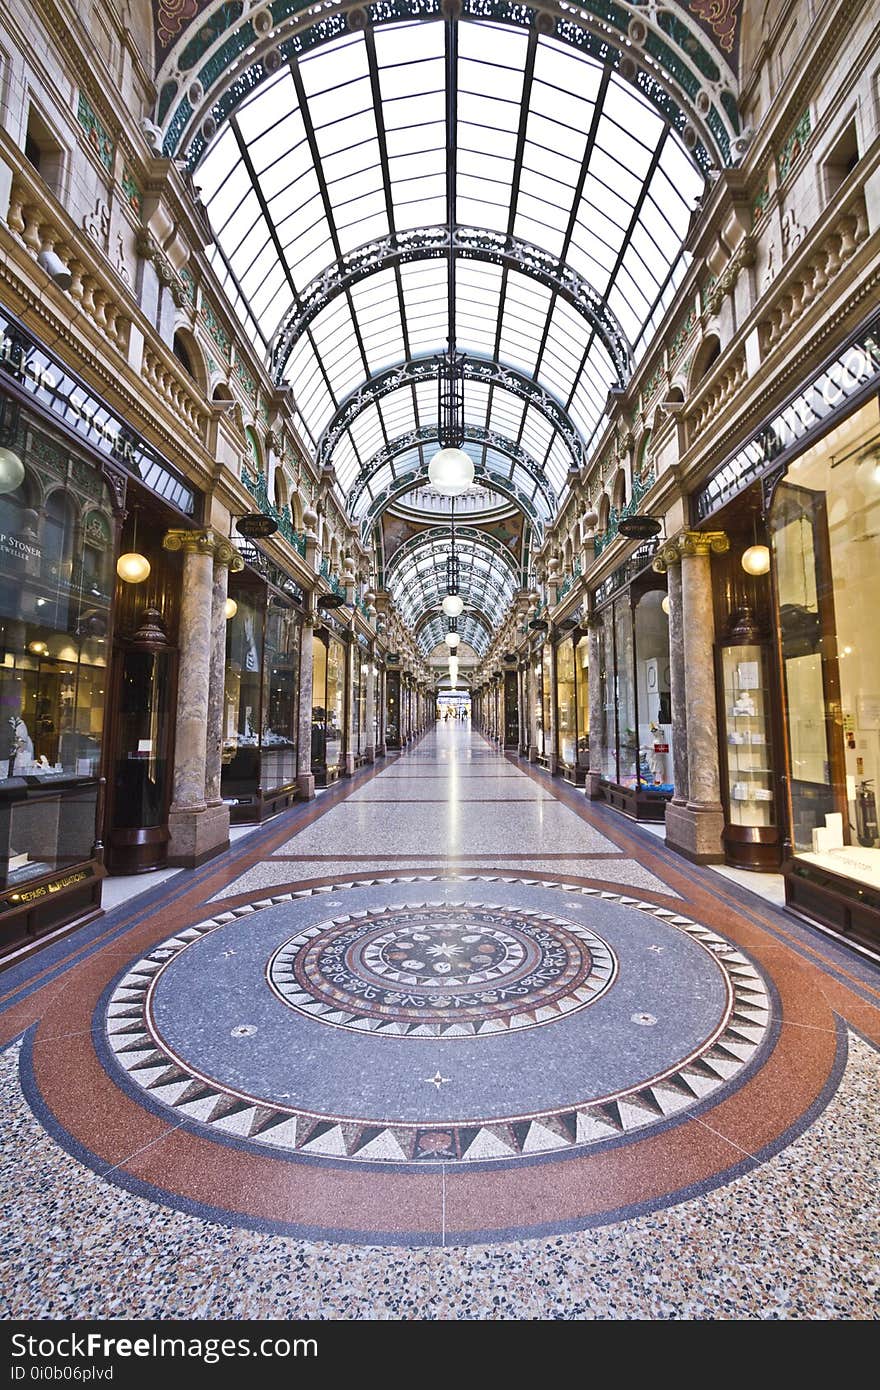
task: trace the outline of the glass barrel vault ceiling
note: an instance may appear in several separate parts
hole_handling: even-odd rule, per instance
[[[499,264],[457,251],[451,256],[438,233],[448,228],[478,229],[539,248],[587,282],[595,305],[616,319],[637,361],[685,270],[682,240],[703,179],[676,135],[635,89],[597,61],[547,37],[485,22],[429,20],[364,30],[328,43],[285,65],[239,106],[214,139],[195,174],[216,238],[212,260],[248,333],[267,360],[287,318],[318,298],[322,305],[296,338],[282,372],[294,391],[303,437],[315,448],[342,405],[379,372],[444,350],[450,335],[468,356],[494,360],[535,382],[563,408],[588,447],[601,423],[607,390],[618,378],[608,347],[589,320],[554,288],[530,274],[528,253]],[[395,386],[393,379],[353,416],[332,450],[338,485],[346,498],[375,456],[401,436],[437,425],[436,386],[426,381]],[[465,391],[467,423],[515,442],[544,469],[556,503],[564,500],[572,454],[552,421],[527,399],[496,384],[469,380]],[[331,293],[354,260],[370,271]],[[389,261],[388,247],[399,247],[402,235],[408,250]]]
[[[466,610],[457,621],[460,636],[481,655],[488,649],[492,628],[501,620],[518,586],[518,578],[515,561],[496,541],[474,528],[456,529],[456,551],[459,562],[459,588]],[[419,633],[418,641],[423,654],[428,654],[441,639],[447,625],[440,613],[440,606],[446,591],[446,563],[450,547],[450,531],[444,527],[420,534],[405,544],[389,562],[386,583],[405,622],[414,629],[425,614],[435,610],[441,625],[427,623]]]

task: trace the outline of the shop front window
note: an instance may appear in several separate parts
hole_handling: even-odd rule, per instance
[[[598,732],[600,753],[597,764],[608,781],[616,783],[618,779],[617,748],[616,677],[614,635],[614,605],[609,605],[599,614],[600,626],[598,634],[602,689],[602,728]]]
[[[263,626],[265,591],[257,586],[235,586],[236,613],[227,621],[226,632],[227,641],[224,702],[221,788],[223,797],[231,801],[254,796],[260,783],[261,678]]]
[[[313,766],[330,771],[338,769],[343,755],[345,647],[339,640],[330,634],[325,641],[315,637],[313,688]],[[315,761],[316,750],[319,756]]]
[[[791,841],[795,857],[811,870],[828,872],[880,891],[880,835],[877,812],[877,791],[880,778],[880,625],[871,620],[880,574],[880,414],[876,398],[795,461],[775,492],[770,514],[779,607],[779,624],[790,774],[788,785]]]
[[[533,706],[532,715],[534,731],[534,746],[536,747],[538,756],[543,756],[544,750],[544,711],[542,679],[542,665],[539,654],[535,654],[533,658]]]
[[[108,488],[96,469],[33,424],[23,413],[9,448],[23,464],[24,475],[15,489],[0,495],[0,889],[91,858],[104,724],[109,613],[114,581],[113,517]]]
[[[635,607],[635,633],[640,785],[654,793],[671,794],[673,790],[671,749],[672,743],[668,617],[661,607],[665,592],[658,589],[650,589],[639,597]]]
[[[576,709],[575,686],[575,658],[573,642],[569,639],[562,642],[556,649],[558,750],[561,761],[570,767],[576,765]]]
[[[639,754],[639,736],[637,723],[635,699],[635,663],[633,618],[629,596],[614,603],[615,623],[617,730],[619,760],[617,783],[628,788],[635,788],[638,782]]]
[[[578,642],[575,651],[576,693],[577,759],[579,765],[585,768],[589,766],[589,670],[588,661],[589,639],[583,635]]]
[[[227,653],[225,683],[221,790],[224,798],[232,803],[247,802],[292,785],[296,780],[300,616],[283,599],[259,583],[237,583],[229,590],[237,609],[227,622]]]
[[[295,781],[297,755],[296,732],[300,626],[298,615],[293,610],[272,601],[266,614],[263,666],[263,716],[261,750],[261,784],[265,792],[290,785]]]

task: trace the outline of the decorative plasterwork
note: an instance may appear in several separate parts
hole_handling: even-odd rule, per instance
[[[680,563],[683,558],[726,553],[730,548],[730,540],[724,531],[697,531],[685,530],[662,545],[652,563],[653,570],[658,573],[665,573],[669,567]]]
[[[138,229],[136,246],[139,255],[153,264],[158,279],[161,285],[170,289],[173,301],[178,308],[182,308],[188,301],[187,290],[170,260],[147,227],[142,226]]]
[[[753,265],[756,257],[755,243],[750,236],[745,236],[737,247],[724,269],[704,295],[702,299],[704,313],[710,316],[716,316],[725,297],[733,291],[742,270]]]
[[[172,551],[182,551],[186,553],[194,553],[211,557],[216,564],[229,567],[232,572],[243,570],[243,561],[238,550],[230,540],[208,530],[170,529],[163,538],[163,548]]]

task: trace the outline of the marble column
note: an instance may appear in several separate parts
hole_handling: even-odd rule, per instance
[[[723,858],[721,838],[724,822],[721,800],[713,646],[715,633],[712,591],[711,553],[724,553],[730,546],[725,533],[685,531],[662,549],[654,563],[657,570],[665,566],[669,574],[676,568],[674,550],[680,564],[681,663],[684,679],[684,720],[686,727],[687,797],[679,796],[666,807],[666,843],[696,862],[720,862]],[[671,684],[675,669],[674,654],[671,649]],[[678,755],[680,763],[684,757],[680,733]],[[677,719],[673,704],[674,727]]]
[[[604,720],[601,639],[602,619],[594,614],[588,619],[588,674],[589,688],[588,692],[589,708],[589,768],[586,779],[585,790],[588,799],[599,799],[601,795],[601,780],[603,775],[602,754],[604,743]]]
[[[221,787],[223,720],[225,688],[227,618],[225,609],[228,593],[228,575],[243,569],[243,560],[234,546],[230,543],[215,547],[211,607],[211,644],[207,724],[205,798],[209,807],[221,804]]]
[[[297,756],[297,786],[299,797],[307,800],[315,798],[315,780],[311,767],[313,691],[313,634],[315,623],[314,612],[308,611],[304,619],[301,631],[301,641],[299,681],[298,747]]]
[[[183,552],[183,575],[179,628],[179,659],[172,803],[169,814],[169,865],[194,867],[229,847],[229,813],[218,797],[209,805],[206,796],[208,768],[209,700],[213,647],[213,600],[215,555],[232,549],[228,541],[208,531],[173,529],[166,534],[162,544],[167,550]]]

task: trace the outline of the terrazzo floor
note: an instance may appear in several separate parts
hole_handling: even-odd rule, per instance
[[[869,962],[722,877],[684,863],[648,833],[460,728],[440,727],[407,750],[238,840],[228,854],[191,874],[178,874],[0,975],[0,1210],[0,1283],[12,1318],[590,1319],[873,1319],[878,1313],[877,1196],[880,972]]]

